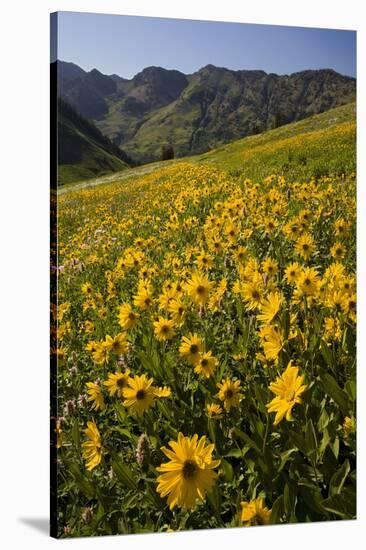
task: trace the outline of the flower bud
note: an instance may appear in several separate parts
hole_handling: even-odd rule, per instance
[[[73,366],[69,369],[69,376],[71,377],[75,377],[77,375],[78,371],[77,367],[75,365]]]
[[[75,400],[67,400],[64,406],[63,412],[65,416],[73,415],[75,413],[76,409],[76,404]]]
[[[78,406],[82,407],[86,405],[87,403],[87,395],[83,394],[80,394],[77,399]]]
[[[92,519],[93,515],[93,509],[90,507],[85,507],[82,513],[82,517],[83,521],[87,524],[89,524]]]
[[[149,442],[148,438],[146,434],[142,434],[139,439],[137,444],[136,453],[136,459],[137,463],[141,466],[145,466],[149,464],[150,458],[150,449]]]

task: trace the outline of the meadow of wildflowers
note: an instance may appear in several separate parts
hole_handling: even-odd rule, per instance
[[[58,305],[52,312],[57,323],[58,413],[53,427],[57,449],[58,536],[78,536],[272,524],[355,518],[356,485],[355,410],[356,383],[355,173],[319,175],[298,181],[278,172],[256,180],[208,165],[180,162],[145,175],[90,188],[65,193],[58,198]]]

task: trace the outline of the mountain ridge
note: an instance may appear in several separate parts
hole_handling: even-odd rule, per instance
[[[84,73],[91,72],[95,70],[106,76],[127,82],[133,81],[135,77],[143,72],[147,69],[160,69],[164,71],[175,71],[181,73],[182,75],[189,76],[193,75],[205,69],[212,69],[225,70],[231,72],[247,72],[260,73],[280,77],[290,76],[308,72],[329,72],[337,74],[345,78],[356,80],[353,76],[341,73],[330,67],[326,67],[319,69],[304,69],[290,73],[282,73],[268,72],[263,69],[230,69],[223,66],[219,66],[209,63],[201,67],[192,73],[185,73],[176,69],[170,69],[157,65],[150,65],[142,69],[130,78],[124,77],[118,74],[119,73],[106,74],[96,67],[94,67],[88,71],[71,61],[57,60],[59,64],[71,66],[75,67]]]

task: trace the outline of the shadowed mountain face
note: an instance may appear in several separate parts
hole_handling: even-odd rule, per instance
[[[95,69],[89,72],[86,72],[73,63],[58,63],[58,71],[59,95],[64,98],[79,112],[84,116],[88,118],[95,119],[108,113],[108,107],[104,97],[116,93],[117,87],[116,82],[110,77],[104,75]]]
[[[100,131],[93,123],[82,116],[64,100],[59,99],[58,104],[58,184],[60,185],[82,179],[86,179],[111,172],[123,170],[131,163],[129,157],[105,136]]]
[[[113,75],[107,76],[94,69],[88,73],[72,63],[58,62],[59,76],[59,94],[85,116],[92,119],[102,132],[115,141],[129,154],[140,161],[158,160],[163,144],[172,144],[178,157],[203,152],[233,140],[307,117],[354,100],[356,83],[355,79],[341,75],[332,70],[309,70],[287,75],[268,74],[262,71],[234,71],[209,65],[190,75],[157,67],[148,67],[129,80]]]

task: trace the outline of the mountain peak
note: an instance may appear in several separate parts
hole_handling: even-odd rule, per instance
[[[219,67],[212,64],[207,64],[199,69],[197,72],[199,73],[206,72],[216,72],[229,71],[231,70],[224,67]]]
[[[149,66],[133,77],[132,82],[135,88],[134,97],[145,103],[148,102],[150,106],[159,104],[161,106],[175,100],[187,85],[188,81],[187,76],[178,71],[174,70],[165,69],[161,67]]]
[[[122,77],[115,73],[114,73],[110,75],[107,75],[116,82],[128,82],[128,79]]]
[[[151,66],[145,67],[145,68],[137,74],[151,74],[159,72],[165,72],[169,70],[162,67],[153,65]]]
[[[66,81],[66,80],[70,81],[80,77],[84,77],[87,73],[83,69],[74,63],[58,60],[57,61],[58,72],[62,79]]]
[[[218,69],[218,67],[212,64],[208,64],[204,66],[199,70],[214,70]]]
[[[94,68],[89,71],[89,72],[90,75],[101,76],[99,75],[103,76],[107,76],[102,74],[104,73],[101,73],[98,69]]]
[[[102,96],[111,94],[115,92],[117,88],[116,82],[110,77],[102,73],[95,68],[88,72],[86,78],[88,83],[92,85]]]
[[[133,80],[137,83],[144,82],[148,82],[154,80],[161,79],[165,79],[179,75],[185,78],[184,74],[176,70],[172,69],[168,69],[158,66],[150,66],[145,68],[134,76]]]

